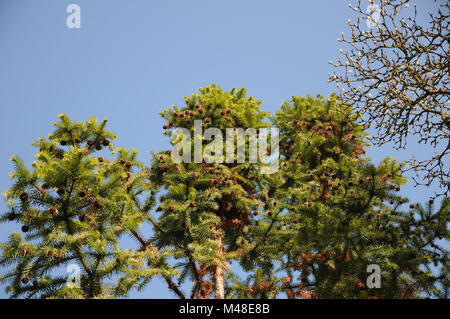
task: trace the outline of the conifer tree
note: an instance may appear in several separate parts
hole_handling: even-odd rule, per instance
[[[179,262],[176,266],[182,269],[179,282],[183,282],[188,274],[193,280],[193,286],[190,298],[224,298],[224,280],[225,272],[229,271],[229,262],[237,258],[243,253],[236,240],[252,220],[251,211],[256,211],[259,203],[256,197],[258,183],[261,177],[256,163],[215,163],[206,155],[196,162],[192,159],[190,163],[174,163],[169,149],[168,151],[155,153],[152,162],[152,181],[156,186],[156,191],[160,193],[157,211],[161,213],[155,239],[158,247],[172,248]],[[173,110],[167,109],[160,114],[168,121],[164,124],[165,134],[170,135],[175,128],[186,128],[194,136],[194,120],[202,120],[203,130],[212,127],[219,129],[223,137],[227,136],[226,128],[253,128],[258,129],[271,126],[264,121],[270,114],[261,111],[259,106],[261,102],[246,96],[246,88],[225,92],[219,87],[212,85],[206,88],[200,89],[200,93],[185,98],[185,107],[174,106]],[[203,136],[199,136],[203,156],[209,142]],[[246,140],[246,158],[248,158],[248,140]],[[172,143],[180,142],[176,138]],[[214,150],[216,155],[220,150]]]
[[[173,149],[153,153],[150,169],[137,160],[137,151],[115,148],[112,143],[115,135],[105,130],[106,120],[99,124],[94,118],[84,123],[74,123],[62,114],[54,132],[34,143],[39,149],[30,171],[18,157],[11,158],[16,167],[11,176],[15,184],[4,193],[10,211],[0,216],[0,222],[17,222],[25,236],[15,231],[7,242],[0,244],[1,252],[0,263],[8,269],[0,277],[12,298],[111,298],[127,296],[132,289],[143,289],[155,275],[163,278],[171,292],[180,298],[387,298],[448,297],[448,255],[444,240],[448,240],[447,227],[450,203],[446,197],[439,205],[433,199],[424,205],[412,203],[397,194],[406,180],[401,174],[402,164],[388,157],[377,166],[365,157],[366,135],[351,107],[338,102],[336,97],[294,97],[272,116],[260,108],[261,101],[246,96],[246,89],[226,91],[213,84],[186,98],[184,107],[175,106],[160,113],[165,120],[164,134],[172,137]],[[243,144],[246,162],[214,161],[217,155],[229,150],[227,144],[211,148],[211,140],[202,134],[208,128],[217,128],[216,138],[228,137],[237,128],[260,130],[274,126],[280,130],[280,169],[272,174],[262,174],[263,162],[249,162],[251,139],[246,137]],[[381,271],[381,288],[368,288],[368,265],[378,265]],[[79,265],[81,278],[80,285],[67,285],[66,266]],[[183,141],[182,156],[187,156],[180,163],[173,154],[181,138],[176,129],[185,128],[192,138]],[[121,240],[125,234],[137,240],[134,249],[123,249]],[[243,278],[234,273],[229,264],[237,260],[246,274]],[[186,294],[179,286],[189,278],[192,284],[192,290]],[[152,225],[152,232],[147,234],[138,228],[145,223]],[[202,132],[196,131],[195,121],[202,123]],[[190,161],[185,161],[189,154],[193,154]]]
[[[251,298],[272,298],[284,293],[290,298],[410,298],[422,296],[447,297],[448,289],[448,253],[440,239],[448,238],[447,228],[449,208],[449,199],[444,199],[436,211],[432,200],[425,207],[410,203],[408,211],[403,208],[408,200],[398,195],[401,185],[407,181],[401,174],[401,165],[389,157],[375,167],[365,155],[364,128],[357,123],[358,119],[350,107],[337,102],[335,95],[328,99],[294,96],[291,102],[285,102],[274,118],[274,123],[280,130],[280,155],[282,163],[280,173],[264,180],[261,200],[267,204],[243,240],[252,250],[241,258],[242,267],[252,273],[244,282],[230,277],[229,292],[231,296]],[[369,275],[367,268],[371,263],[381,268],[381,288],[367,289],[366,280]],[[432,263],[436,268],[431,272]]]
[[[169,275],[174,272],[164,266],[163,257],[152,245],[140,250],[122,249],[119,240],[126,233],[138,235],[137,228],[146,218],[138,211],[136,198],[147,189],[144,165],[137,161],[137,152],[114,147],[112,143],[115,135],[105,130],[106,119],[99,124],[94,117],[85,123],[74,123],[63,113],[55,125],[55,130],[47,139],[41,138],[33,144],[39,149],[30,171],[18,157],[11,158],[16,168],[11,175],[14,185],[4,193],[10,210],[1,217],[2,222],[16,222],[21,231],[10,235],[9,241],[0,245],[2,249],[1,264],[10,270],[0,277],[1,283],[8,283],[7,290],[12,297],[43,298],[108,298],[127,295],[130,289],[145,284],[156,274]],[[78,284],[74,273],[74,282],[67,283],[67,270],[76,272],[77,265],[80,270]],[[101,149],[106,149],[105,156],[95,156]],[[117,158],[105,157],[115,153]],[[153,261],[148,266],[146,260]]]

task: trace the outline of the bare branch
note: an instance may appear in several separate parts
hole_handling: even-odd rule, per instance
[[[446,1],[442,4],[436,3],[436,12],[429,14],[429,22],[427,26],[417,24],[418,11],[415,4],[410,6],[410,0],[379,1],[370,1],[368,8],[359,0],[356,6],[348,6],[359,14],[356,24],[348,21],[351,31],[350,37],[345,37],[344,32],[338,41],[346,44],[347,50],[340,49],[341,55],[337,62],[329,61],[336,68],[329,80],[337,83],[338,94],[344,102],[352,104],[357,112],[364,115],[363,124],[369,124],[377,131],[377,135],[370,138],[373,144],[380,146],[388,142],[393,142],[396,149],[406,148],[409,136],[417,136],[420,143],[430,145],[438,150],[437,154],[421,161],[412,158],[409,162],[411,169],[416,172],[415,184],[429,186],[436,181],[443,189],[443,194],[448,194],[450,189],[449,174],[449,156],[450,120],[448,116],[450,103],[449,99],[450,57],[449,43],[450,3]]]

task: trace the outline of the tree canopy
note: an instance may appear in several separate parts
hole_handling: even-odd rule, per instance
[[[175,128],[185,128],[194,134],[193,122],[200,119],[204,128],[215,127],[226,136],[228,128],[279,128],[279,171],[264,175],[260,169],[268,163],[254,162],[210,162],[205,156],[198,162],[174,162],[171,149],[154,151],[149,167],[138,161],[138,151],[114,147],[115,135],[106,130],[106,120],[99,123],[95,118],[76,124],[63,113],[49,137],[33,143],[38,149],[30,170],[17,156],[12,158],[15,168],[11,175],[14,185],[3,193],[9,208],[0,218],[1,222],[16,222],[22,233],[13,232],[7,242],[1,244],[1,264],[7,269],[0,278],[12,298],[114,298],[128,296],[131,290],[146,288],[151,278],[161,277],[178,298],[414,298],[428,296],[446,299],[448,292],[448,254],[443,241],[449,239],[447,230],[449,202],[445,197],[441,202],[413,203],[397,194],[406,180],[402,173],[402,164],[389,157],[376,166],[365,155],[367,135],[352,107],[339,101],[338,97],[292,97],[273,115],[260,109],[260,101],[246,95],[245,88],[225,91],[213,84],[186,98],[185,105],[163,110],[160,114],[165,119],[164,134],[171,136],[172,147],[176,142]],[[368,287],[370,264],[381,269],[381,288]],[[65,268],[72,264],[79,269],[80,285],[68,283]],[[123,248],[124,236],[131,236],[137,244],[132,248]],[[251,140],[248,135],[244,141],[245,155],[248,160]],[[183,291],[179,286],[186,280],[191,283],[191,291]],[[200,146],[203,152],[211,142],[202,136]],[[245,276],[236,274],[233,267],[239,264]],[[151,232],[144,231],[143,224],[151,226]]]

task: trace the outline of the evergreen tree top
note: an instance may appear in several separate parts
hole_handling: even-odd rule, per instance
[[[1,244],[1,264],[7,269],[0,277],[12,298],[114,298],[128,295],[131,290],[144,288],[154,276],[163,278],[172,292],[179,298],[276,298],[284,295],[290,298],[413,298],[427,296],[445,298],[448,293],[448,252],[442,240],[448,240],[447,226],[450,203],[447,197],[438,205],[432,200],[425,204],[411,203],[397,193],[407,180],[402,174],[403,164],[389,157],[376,166],[365,155],[367,133],[350,106],[343,104],[335,97],[292,97],[273,115],[260,109],[261,101],[246,96],[245,88],[226,91],[212,84],[185,99],[185,106],[162,110],[161,116],[167,120],[163,134],[170,135],[178,126],[192,132],[193,120],[201,120],[203,129],[215,127],[221,132],[238,127],[259,129],[277,127],[280,135],[279,156],[280,169],[272,174],[262,174],[258,168],[264,163],[214,163],[203,158],[200,162],[174,162],[170,150],[154,151],[149,168],[139,161],[137,151],[113,146],[116,135],[106,130],[107,119],[100,122],[93,117],[85,122],[73,122],[64,114],[60,115],[53,132],[32,144],[39,149],[29,170],[17,155],[13,157],[12,186],[3,193],[9,208],[0,218],[0,222],[15,222],[19,231],[12,233],[7,242]],[[368,269],[380,267],[381,288],[372,288]],[[239,278],[233,271],[232,263],[239,263],[247,277]],[[137,244],[131,248],[123,248],[123,236],[131,236]],[[188,279],[193,284],[190,293],[183,292],[179,286]],[[244,148],[248,156],[250,139],[245,137]],[[151,233],[143,233],[143,224],[151,225]],[[201,150],[207,149],[208,141],[201,139]],[[66,271],[76,271],[68,282]]]

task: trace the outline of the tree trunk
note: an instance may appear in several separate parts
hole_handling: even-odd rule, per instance
[[[214,281],[216,290],[215,291],[215,298],[218,299],[224,299],[224,277],[223,266],[221,265],[217,265],[214,270]],[[223,255],[224,249],[222,236],[219,236],[218,241],[219,247],[218,254],[220,260]]]

